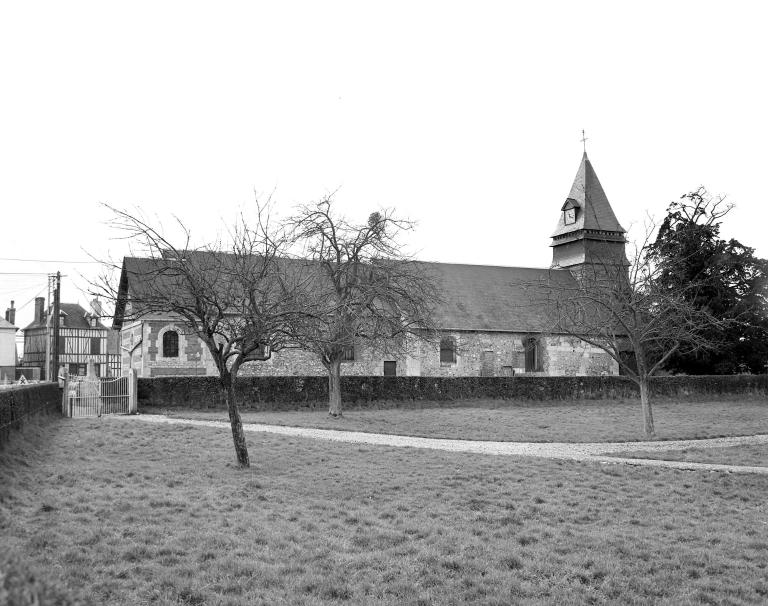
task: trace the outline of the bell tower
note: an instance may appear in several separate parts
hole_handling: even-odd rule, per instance
[[[552,245],[553,252],[552,267],[566,269],[579,272],[587,265],[628,266],[625,250],[625,231],[619,223],[585,151],[569,194],[562,206],[556,229],[552,235]]]

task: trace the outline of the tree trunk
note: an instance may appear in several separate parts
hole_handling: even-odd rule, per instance
[[[220,378],[222,390],[226,401],[231,427],[238,467],[247,468],[250,466],[248,452],[243,430],[241,418],[236,403],[232,376],[228,375]]]
[[[652,408],[649,390],[649,381],[648,377],[641,377],[639,381],[640,394],[644,425],[644,430],[647,437],[651,438],[655,437],[655,431]]]
[[[332,360],[327,366],[329,374],[329,416],[338,417],[342,416],[342,409],[341,386],[340,374],[341,360]]]

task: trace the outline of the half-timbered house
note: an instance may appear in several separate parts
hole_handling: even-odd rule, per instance
[[[59,366],[64,368],[70,375],[86,375],[88,362],[93,360],[97,375],[102,376],[120,376],[120,357],[118,353],[117,335],[100,322],[101,308],[97,299],[91,303],[91,310],[86,310],[77,303],[61,303],[58,343]],[[45,299],[39,296],[35,301],[35,318],[24,330],[24,352],[22,365],[26,367],[37,367],[41,369],[41,378],[46,379],[53,349],[53,336],[52,308],[45,309]]]

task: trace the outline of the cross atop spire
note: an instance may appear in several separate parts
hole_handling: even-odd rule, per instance
[[[581,141],[583,144],[583,149],[585,155],[586,153],[586,140],[588,140],[588,139],[585,135],[585,131],[586,130],[582,129],[582,137]]]

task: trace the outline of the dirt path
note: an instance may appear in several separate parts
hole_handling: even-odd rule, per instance
[[[604,456],[617,452],[676,450],[689,447],[707,448],[759,444],[768,444],[768,435],[762,435],[708,439],[640,442],[584,443],[545,443],[482,441],[416,437],[397,435],[246,423],[243,427],[245,432],[264,432],[297,437],[366,444],[431,449],[482,454],[522,456],[597,462],[608,464],[625,464],[663,467],[690,470],[721,471],[736,473],[768,474],[768,467],[742,466],[648,459],[639,459]],[[114,419],[138,420],[143,422],[229,428],[229,422],[172,418],[161,415],[110,416]]]

